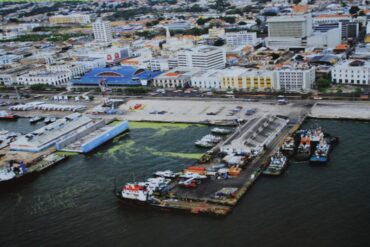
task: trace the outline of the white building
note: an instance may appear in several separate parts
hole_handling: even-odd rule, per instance
[[[54,86],[60,86],[67,85],[71,78],[71,72],[69,71],[52,72],[48,71],[31,71],[31,72],[23,74],[17,77],[17,83],[23,85],[44,84],[46,84]]]
[[[257,36],[255,32],[254,32],[240,31],[242,32],[228,33],[227,32],[226,38],[226,42],[228,46],[232,46],[233,47],[249,45],[255,46],[257,42]]]
[[[191,86],[196,88],[209,89],[220,89],[221,87],[221,82],[222,70],[210,69],[212,70],[204,70],[200,71],[192,76],[191,81]]]
[[[89,69],[88,69],[82,64],[69,63],[67,62],[68,63],[63,63],[57,64],[47,65],[47,70],[51,72],[59,72],[68,71],[70,72],[72,77],[79,76],[80,76],[86,73]]]
[[[335,65],[332,70],[332,81],[333,83],[344,84],[365,85],[369,85],[370,83],[370,62],[368,61],[356,60],[347,60],[342,62]]]
[[[223,47],[203,46],[199,46],[191,49],[186,49],[180,50],[177,54],[177,60],[178,66],[185,67],[195,68],[210,69],[217,69],[224,68],[226,63],[226,53]]]
[[[312,19],[310,14],[306,14],[304,15],[280,16],[276,17],[272,17],[267,20],[268,28],[268,37],[266,41],[267,46],[273,48],[304,48],[307,44],[307,37],[311,36],[312,32]]]
[[[100,19],[97,20],[97,21],[93,23],[93,31],[95,39],[96,42],[101,43],[111,43],[112,41],[112,30],[111,23],[108,21],[104,21]]]
[[[297,91],[295,92],[304,91],[308,91],[312,89],[315,78],[315,67],[310,67],[306,65],[300,66],[285,66],[281,68],[274,71],[275,77],[274,82],[275,80],[275,89],[279,90],[288,91]]]
[[[79,57],[75,64],[79,64],[84,66],[87,70],[91,70],[91,69],[100,67],[104,67],[106,66],[106,62],[104,58],[100,57],[87,57],[81,56],[83,57]]]

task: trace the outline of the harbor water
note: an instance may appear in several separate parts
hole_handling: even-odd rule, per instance
[[[194,162],[205,151],[194,146],[194,141],[210,132],[211,127],[199,125],[142,123],[131,123],[131,131],[114,139],[88,155],[73,155],[67,160],[43,172],[12,187],[0,187],[0,246],[192,246],[366,246],[370,239],[370,154],[368,147],[370,136],[370,122],[323,120],[309,120],[305,126],[318,125],[331,134],[340,138],[340,142],[331,154],[331,162],[322,166],[312,166],[304,163],[292,164],[283,176],[277,178],[261,177],[227,217],[219,218],[128,207],[119,203],[112,192],[115,185],[121,186],[130,181],[140,181],[152,175],[154,171],[169,169],[177,171]],[[0,122],[0,128],[26,133],[41,125],[31,126],[26,119],[20,119],[15,122]]]

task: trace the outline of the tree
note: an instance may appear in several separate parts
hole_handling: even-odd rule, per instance
[[[222,39],[218,39],[214,42],[214,46],[223,46],[225,43],[226,42]]]
[[[357,6],[351,6],[350,10],[349,11],[350,14],[352,15],[357,14],[360,10],[361,9]]]
[[[216,0],[216,1],[215,5],[211,6],[211,8],[218,10],[220,12],[224,12],[227,6],[229,6],[229,5],[226,0]]]
[[[259,26],[262,24],[261,20],[257,18],[256,21],[256,25]]]
[[[325,91],[325,89],[326,89],[330,86],[331,82],[330,79],[322,77],[320,78],[316,81],[316,87],[317,87],[319,91]]]
[[[235,23],[236,19],[235,17],[229,16],[224,16],[226,17],[221,17],[221,19],[228,23],[232,24]]]

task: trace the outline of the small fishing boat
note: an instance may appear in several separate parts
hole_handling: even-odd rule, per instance
[[[216,128],[211,129],[211,131],[213,134],[226,135],[231,133],[232,131],[231,129],[219,128],[216,127]]]
[[[28,121],[32,124],[36,123],[44,119],[44,117],[36,116],[34,117],[33,117]]]

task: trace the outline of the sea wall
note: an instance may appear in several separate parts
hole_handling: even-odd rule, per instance
[[[314,118],[337,119],[360,120],[370,120],[370,102],[353,103],[347,102],[345,103],[316,103],[312,108],[308,116]]]

